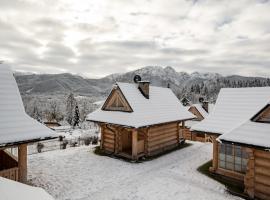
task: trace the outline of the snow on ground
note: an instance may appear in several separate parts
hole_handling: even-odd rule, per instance
[[[192,146],[176,151],[151,161],[140,163],[131,163],[116,159],[104,156],[98,156],[93,153],[93,147],[79,147],[33,155],[29,157],[29,178],[34,185],[42,187],[58,200],[100,200],[153,200],[174,199],[189,200],[193,199],[208,200],[227,200],[240,199],[226,193],[224,186],[196,171],[197,167],[211,159],[211,144],[198,143],[194,142]]]

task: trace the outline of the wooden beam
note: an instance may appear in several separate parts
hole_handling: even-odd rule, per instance
[[[214,171],[217,170],[218,166],[219,147],[217,146],[219,146],[217,140],[216,142],[216,138],[217,137],[213,136],[213,155],[212,168]]]
[[[27,179],[27,144],[22,144],[18,146],[18,160],[19,176],[19,181],[23,183],[26,183]]]
[[[138,158],[138,133],[137,129],[133,129],[132,132],[132,159],[137,160]]]

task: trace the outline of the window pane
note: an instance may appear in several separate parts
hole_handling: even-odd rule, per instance
[[[223,161],[219,161],[219,166],[220,168],[224,168],[225,170],[225,162]]]
[[[225,161],[225,154],[219,154],[219,159],[223,161]]]
[[[226,162],[230,162],[233,163],[234,161],[234,157],[229,155],[226,155]]]
[[[234,166],[233,163],[227,162],[226,163],[226,169],[231,170],[233,170]]]
[[[220,144],[220,153],[225,154],[225,145],[224,144]]]
[[[249,157],[247,151],[246,153],[245,149],[242,149],[242,158],[248,158]]]
[[[235,164],[234,168],[235,166],[235,171],[240,172],[242,171],[241,166],[242,165]]]
[[[228,144],[226,146],[226,154],[229,155],[233,155],[232,145]]]
[[[235,164],[241,165],[241,163],[242,159],[239,157],[235,157]]]
[[[242,152],[241,147],[237,146],[235,146],[235,156],[240,157],[242,156]]]

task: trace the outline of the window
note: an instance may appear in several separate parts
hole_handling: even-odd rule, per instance
[[[240,146],[237,146],[229,144],[219,144],[219,167],[225,169],[232,171],[240,172],[241,173],[245,173],[248,159],[248,155],[245,150],[245,149]]]

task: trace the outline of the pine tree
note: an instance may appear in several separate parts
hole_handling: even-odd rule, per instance
[[[80,113],[78,105],[76,105],[75,108],[73,121],[74,123],[73,122],[73,127],[79,126],[80,118]]]
[[[66,106],[66,121],[71,125],[73,125],[74,124],[73,119],[74,117],[75,107],[77,104],[76,99],[75,99],[73,94],[71,92],[67,99]]]
[[[37,106],[36,102],[35,102],[33,107],[33,111],[32,112],[31,117],[35,119],[39,122],[41,123],[42,121],[42,114]]]

